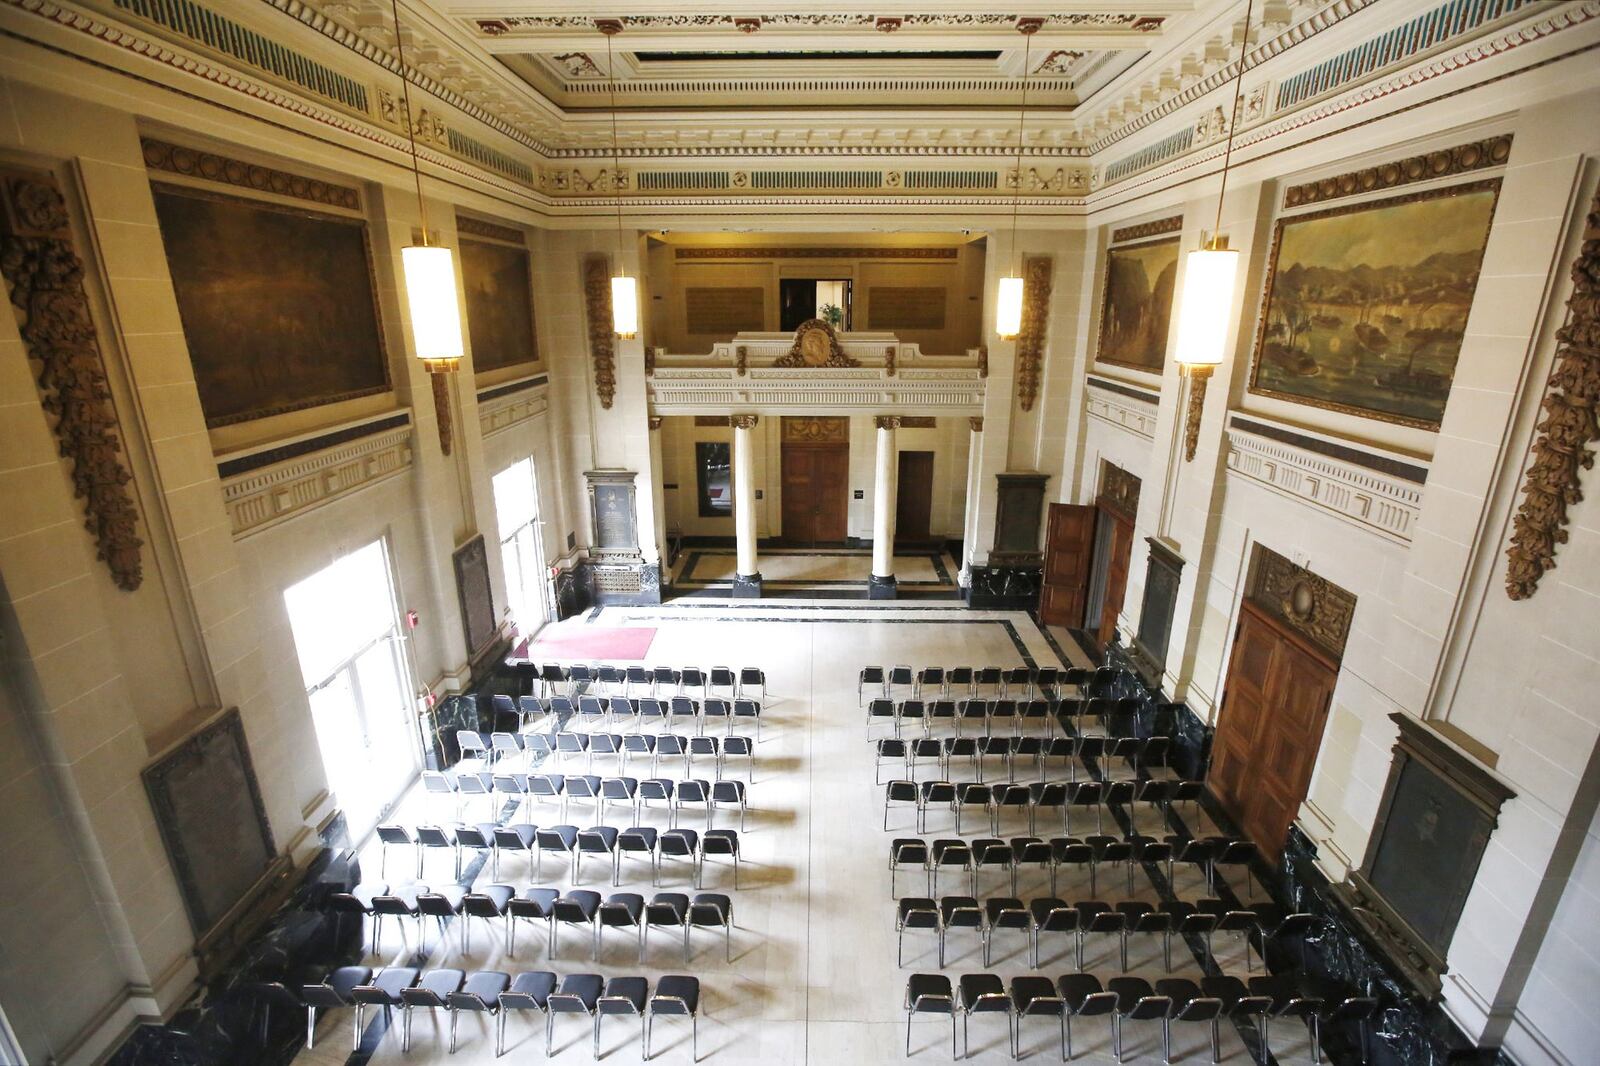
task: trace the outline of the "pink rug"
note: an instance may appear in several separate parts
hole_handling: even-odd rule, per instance
[[[547,628],[519,654],[533,660],[642,660],[648,653],[656,633],[654,628],[632,627],[620,628],[580,625],[567,627],[553,626]]]

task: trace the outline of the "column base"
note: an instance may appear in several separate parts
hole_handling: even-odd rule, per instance
[[[879,576],[874,574],[869,576],[868,586],[869,600],[897,599],[897,582],[895,576]]]
[[[751,575],[736,574],[733,580],[731,598],[760,598],[762,594],[762,576],[759,572]]]

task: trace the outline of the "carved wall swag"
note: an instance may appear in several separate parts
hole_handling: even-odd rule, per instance
[[[1259,544],[1256,548],[1255,571],[1247,598],[1331,654],[1335,660],[1341,659],[1351,627],[1356,600],[1352,593]]]
[[[1159,235],[1181,232],[1183,224],[1183,216],[1179,215],[1124,227],[1113,230],[1111,237],[1112,243],[1136,240]]]
[[[611,274],[609,260],[605,255],[595,254],[586,258],[584,268],[585,305],[594,383],[602,408],[610,410],[614,399],[616,383],[615,354],[610,283]]]
[[[1506,134],[1305,183],[1287,188],[1284,195],[1284,207],[1289,208],[1473,171],[1501,165],[1508,159],[1513,137]]]
[[[782,420],[782,440],[786,443],[812,443],[849,442],[849,419],[845,417],[796,417],[784,416]]]
[[[777,368],[851,368],[860,366],[860,362],[844,352],[838,341],[837,335],[832,326],[824,320],[814,318],[801,323],[795,331],[793,343],[788,353],[776,360],[773,364]]]
[[[347,209],[361,210],[361,199],[357,189],[174,144],[151,138],[142,138],[141,143],[144,160],[148,168]]]
[[[118,587],[131,592],[142,585],[141,540],[136,534],[138,516],[126,485],[132,478],[122,460],[117,417],[83,279],[85,266],[75,251],[66,204],[53,177],[41,172],[0,171],[0,267],[30,361],[36,362],[41,405],[52,418],[60,456],[71,459],[74,494],[85,501],[85,529],[95,538],[98,558],[106,563]]]
[[[1591,444],[1600,434],[1596,411],[1600,400],[1600,197],[1597,193],[1587,214],[1583,242],[1572,267],[1573,290],[1568,302],[1566,321],[1557,333],[1558,346],[1542,405],[1546,418],[1535,427],[1538,434],[1531,447],[1534,460],[1524,476],[1523,499],[1513,519],[1513,532],[1507,556],[1506,592],[1513,601],[1532,597],[1544,572],[1554,568],[1557,545],[1567,542],[1568,509],[1582,499],[1581,473],[1595,464]]]
[[[1025,260],[1023,271],[1024,289],[1022,328],[1016,343],[1016,379],[1020,406],[1023,411],[1031,411],[1037,398],[1040,385],[1044,349],[1046,344],[1054,261],[1048,257],[1032,257]]]

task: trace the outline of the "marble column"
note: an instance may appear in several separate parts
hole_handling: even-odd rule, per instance
[[[982,416],[968,418],[970,432],[963,521],[963,549],[959,582],[964,589],[971,586],[971,546],[975,544],[978,520],[982,459],[984,420]]]
[[[658,554],[658,563],[652,575],[648,565],[641,570],[641,580],[646,583],[654,575],[657,593],[663,592],[670,583],[670,560],[666,528],[666,515],[664,495],[664,473],[662,439],[662,418],[658,416],[647,416],[650,447],[651,489],[653,509],[653,535]]]
[[[731,419],[734,428],[732,453],[736,550],[736,571],[732,593],[734,598],[760,598],[762,579],[758,569],[757,550],[757,535],[752,444],[753,431],[760,417],[754,414],[738,414]]]
[[[869,599],[896,598],[896,580],[894,574],[894,543],[897,500],[897,462],[896,433],[902,419],[892,416],[879,416],[875,419],[876,433],[876,469],[873,520],[873,559],[869,587]]]

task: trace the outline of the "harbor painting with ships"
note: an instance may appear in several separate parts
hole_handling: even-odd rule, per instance
[[[1432,427],[1441,422],[1478,278],[1499,185],[1497,179],[1299,215],[1277,222],[1251,378],[1250,391],[1409,425]]]

